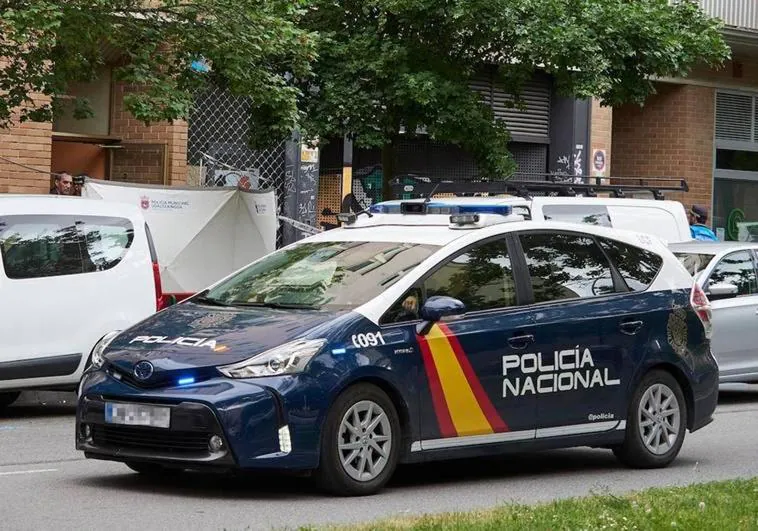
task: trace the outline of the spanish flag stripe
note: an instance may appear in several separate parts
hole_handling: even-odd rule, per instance
[[[458,339],[445,323],[438,323],[440,330],[446,335],[481,409],[488,421],[492,429],[496,432],[506,432],[510,430],[498,413],[476,375]]]
[[[418,340],[430,388],[434,408],[440,431],[442,437],[455,437],[457,434],[451,418],[442,388],[438,372],[436,368],[431,350],[426,338],[418,335]]]
[[[448,338],[437,325],[434,325],[426,338],[428,342],[453,423],[458,436],[489,434],[494,433],[474,394],[467,378]]]

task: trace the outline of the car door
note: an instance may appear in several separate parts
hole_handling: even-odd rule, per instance
[[[529,440],[534,438],[536,404],[534,395],[509,392],[503,387],[504,377],[517,380],[523,377],[521,361],[530,344],[532,319],[528,309],[518,305],[519,296],[506,237],[499,237],[465,249],[443,262],[428,274],[390,310],[390,322],[403,320],[410,301],[424,301],[433,296],[448,296],[461,300],[466,306],[467,312],[460,317],[435,323],[416,337],[424,369],[419,386],[420,392],[419,449],[432,450]]]
[[[743,249],[726,254],[715,264],[705,280],[703,287],[711,301],[713,316],[713,327],[712,350],[719,366],[721,378],[758,372],[758,283],[756,274],[754,250]],[[709,293],[713,285],[724,283],[732,284],[737,287],[736,297],[719,298]]]
[[[527,382],[521,384],[537,396],[537,439],[606,431],[618,428],[626,417],[625,386],[632,369],[630,344],[640,330],[639,319],[619,310],[625,306],[622,283],[593,236],[582,233],[547,231],[523,231],[518,236],[530,281],[535,341],[533,349],[535,357],[528,366]]]

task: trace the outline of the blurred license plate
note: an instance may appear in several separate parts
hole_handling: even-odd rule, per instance
[[[117,403],[105,402],[105,422],[113,424],[166,428],[170,428],[170,408],[146,405],[141,404]]]

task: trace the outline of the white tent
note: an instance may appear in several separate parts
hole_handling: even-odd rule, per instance
[[[153,237],[160,265],[163,290],[168,293],[197,292],[243,266],[275,250],[277,225],[276,195],[274,191],[246,191],[233,188],[194,188],[128,184],[88,179],[83,187],[82,196],[140,205]]]

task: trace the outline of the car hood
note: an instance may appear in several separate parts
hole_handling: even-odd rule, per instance
[[[264,308],[215,308],[192,303],[184,303],[158,313],[120,334],[108,347],[105,353],[106,360],[123,372],[131,373],[135,364],[141,361],[150,361],[157,371],[177,371],[217,366],[242,361],[266,350],[301,337],[318,325],[336,318],[340,313],[311,310],[291,310]]]

